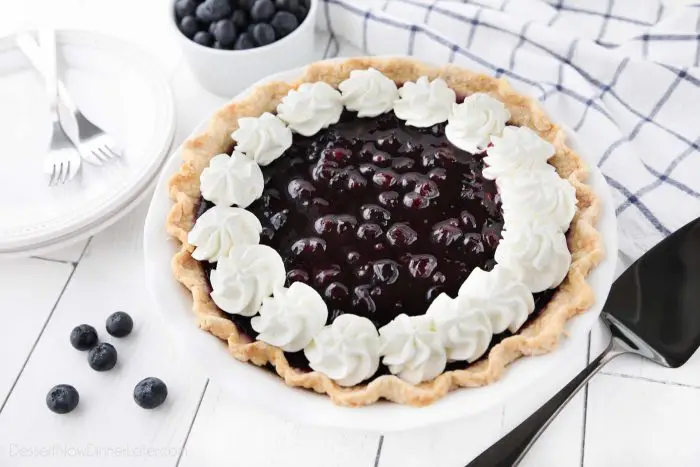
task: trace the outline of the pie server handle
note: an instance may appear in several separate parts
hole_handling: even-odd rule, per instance
[[[523,459],[534,443],[565,406],[592,377],[611,360],[628,351],[619,348],[611,341],[606,350],[585,368],[563,388],[528,418],[472,461],[465,467],[510,467],[517,466]]]

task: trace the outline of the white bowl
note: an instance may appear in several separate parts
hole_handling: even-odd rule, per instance
[[[308,15],[297,29],[287,36],[269,45],[246,50],[225,50],[206,47],[196,43],[185,36],[177,27],[174,9],[174,2],[168,2],[172,31],[180,43],[189,66],[203,87],[209,91],[222,96],[229,97],[236,95],[252,83],[275,73],[305,65],[317,60],[315,49],[315,26],[319,0],[311,0]]]
[[[575,342],[586,337],[599,315],[609,291],[615,273],[617,253],[617,230],[612,199],[603,176],[591,162],[589,182],[602,200],[603,207],[598,226],[602,235],[607,254],[604,260],[591,274],[589,281],[595,292],[596,302],[586,313],[570,321],[567,328],[570,338],[563,339],[557,351],[538,357],[524,357],[510,365],[501,380],[486,387],[457,389],[432,405],[420,409],[387,402],[382,402],[363,408],[347,408],[334,405],[327,396],[300,389],[290,388],[276,375],[266,370],[235,360],[227,351],[225,345],[216,338],[198,328],[191,310],[192,297],[173,277],[169,265],[180,244],[167,237],[164,227],[166,216],[172,205],[168,197],[167,180],[177,171],[181,163],[179,147],[165,166],[146,219],[144,238],[145,263],[148,286],[158,309],[182,346],[200,368],[242,400],[290,420],[317,425],[382,432],[398,431],[470,417],[500,405],[522,393],[527,388],[551,380],[556,368],[570,365],[576,358],[573,354]],[[272,80],[292,81],[299,77],[303,70],[297,69],[272,76],[262,82]],[[590,163],[593,159],[569,130],[570,144]],[[208,122],[203,122],[193,132],[198,133],[205,129]],[[250,89],[236,97],[243,97]]]

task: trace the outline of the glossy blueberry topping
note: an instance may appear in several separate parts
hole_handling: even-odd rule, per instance
[[[332,316],[348,313],[366,316],[380,328],[402,312],[411,315],[423,314],[436,294],[436,286],[454,296],[462,283],[475,267],[482,267],[493,257],[502,225],[499,197],[494,183],[482,178],[483,158],[460,150],[449,144],[444,135],[444,124],[424,129],[407,126],[390,112],[375,118],[358,118],[354,112],[345,111],[339,123],[310,137],[294,135],[294,144],[281,158],[263,168],[266,184],[263,196],[247,208],[259,218],[264,229],[261,241],[279,251],[288,272],[288,282],[301,281],[315,288],[325,298]],[[475,196],[464,198],[461,193],[473,186]]]
[[[369,318],[379,329],[400,314],[422,315],[438,294],[445,292],[453,296],[474,268],[492,269],[503,222],[499,196],[495,184],[482,176],[483,156],[467,153],[451,145],[444,136],[445,123],[426,128],[408,127],[391,112],[374,118],[358,118],[354,112],[344,111],[339,122],[311,137],[294,134],[293,146],[281,157],[263,169],[266,187],[261,198],[247,208],[258,217],[264,227],[260,242],[276,249],[283,259],[287,273],[287,285],[297,281],[306,283],[317,290],[329,306],[329,322],[346,312]],[[242,332],[252,338],[258,336],[250,325],[250,319],[236,315],[230,317]],[[309,369],[303,352],[286,353],[289,363],[298,368]],[[551,293],[535,294],[539,310],[547,303]],[[202,198],[199,215],[212,206]],[[388,371],[381,365],[378,375]],[[494,344],[507,335],[494,339]]]

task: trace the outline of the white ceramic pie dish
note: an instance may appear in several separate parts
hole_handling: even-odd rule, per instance
[[[585,337],[600,313],[614,276],[617,253],[617,231],[612,201],[604,178],[596,168],[592,167],[589,182],[602,200],[603,208],[598,226],[603,238],[606,251],[610,252],[589,278],[597,299],[593,307],[583,315],[570,321],[568,327],[570,338],[563,340],[559,349],[544,356],[522,358],[510,366],[501,381],[482,388],[456,390],[438,402],[420,409],[384,402],[361,408],[345,408],[334,405],[327,396],[288,387],[277,375],[247,363],[241,363],[229,355],[224,344],[214,337],[198,328],[191,310],[191,295],[174,278],[170,269],[170,262],[179,245],[167,235],[164,228],[166,216],[172,205],[167,195],[167,181],[181,165],[178,148],[167,163],[161,176],[146,221],[144,239],[145,258],[147,281],[154,299],[155,305],[187,354],[193,356],[193,362],[236,396],[282,417],[303,423],[384,432],[404,430],[473,416],[500,405],[517,396],[521,392],[552,377],[554,368],[571,365],[572,351],[576,341]],[[265,80],[295,80],[301,73],[301,68],[269,77]],[[593,160],[569,130],[570,145],[589,161]],[[203,122],[192,133],[199,133],[204,129],[207,122]]]

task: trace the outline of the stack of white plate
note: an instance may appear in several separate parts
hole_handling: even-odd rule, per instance
[[[60,74],[77,104],[90,119],[114,136],[124,151],[120,159],[97,166],[83,162],[83,172],[71,182],[59,187],[49,187],[42,168],[49,143],[51,127],[43,81],[15,45],[13,36],[0,39],[0,258],[33,255],[83,239],[110,225],[125,214],[148,193],[162,167],[170,148],[175,128],[174,102],[167,78],[154,63],[154,59],[140,49],[120,40],[92,32],[59,31],[57,35]]]

